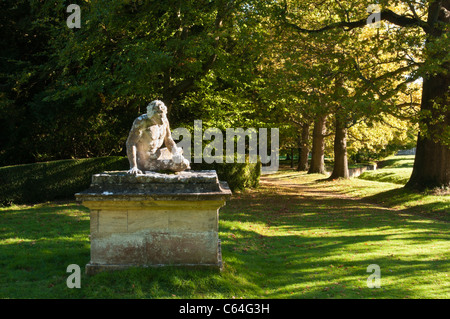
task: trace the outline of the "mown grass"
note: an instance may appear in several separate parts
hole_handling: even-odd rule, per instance
[[[379,163],[380,169],[373,171],[367,171],[360,175],[359,178],[362,179],[382,182],[393,183],[403,185],[407,183],[411,175],[414,161],[414,155],[406,155],[402,156],[391,156]]]
[[[398,209],[405,209],[444,220],[450,221],[449,195],[441,195],[435,190],[428,190],[424,192],[418,192],[402,188],[410,178],[414,161],[414,155],[406,155],[404,156],[391,156],[384,160],[380,164],[381,169],[374,171],[367,171],[360,175],[358,179],[380,182],[367,184],[363,181],[357,182],[357,186],[352,186],[352,181],[343,182],[342,186],[347,188],[346,191],[353,196],[362,197],[371,202]]]
[[[324,175],[309,175],[291,170],[282,170],[276,174],[263,177],[259,189],[237,192],[220,211],[220,234],[224,267],[223,272],[182,268],[134,269],[91,276],[82,275],[81,289],[69,289],[66,285],[66,269],[69,264],[79,264],[83,270],[89,259],[89,215],[85,208],[74,203],[50,203],[32,206],[16,206],[0,209],[0,298],[450,298],[450,230],[447,216],[450,209],[449,197],[418,194],[414,196],[401,193],[401,185],[356,179],[350,180],[324,181]],[[367,288],[367,266],[377,264],[381,269],[381,289]],[[388,195],[399,191],[398,199]]]

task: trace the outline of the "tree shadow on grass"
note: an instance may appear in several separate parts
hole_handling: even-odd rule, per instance
[[[86,225],[89,229],[89,218],[88,209],[80,205],[72,203],[66,205],[50,204],[45,204],[30,206],[14,207],[10,209],[4,209],[0,211],[0,217],[2,228],[0,234],[0,239],[4,239],[13,236],[25,240],[36,240],[48,238],[58,238],[67,236],[71,236],[81,231],[85,231]],[[80,227],[75,226],[78,224]]]
[[[223,248],[223,256],[226,263],[230,263],[233,269],[249,281],[254,283],[260,289],[255,289],[256,297],[281,298],[401,298],[417,296],[412,287],[422,281],[424,285],[431,283],[435,278],[421,278],[421,274],[425,274],[434,271],[444,274],[450,267],[448,260],[435,261],[431,260],[408,260],[398,258],[395,250],[386,249],[385,253],[380,253],[372,255],[363,251],[365,244],[373,242],[377,243],[387,240],[387,236],[378,235],[354,237],[344,236],[332,236],[325,238],[319,238],[307,236],[274,236],[258,240],[259,234],[255,232],[238,233],[234,235],[239,235],[239,242],[225,241]],[[367,267],[372,264],[377,264],[382,272],[382,290],[371,290],[366,285],[368,276]],[[447,296],[450,292],[448,288],[439,292]],[[409,281],[404,279],[410,277]]]
[[[414,159],[413,155],[411,158],[403,156],[399,156],[401,157],[396,157],[379,161],[377,165],[380,169],[385,167],[406,168],[413,168]]]
[[[427,195],[423,193],[407,189],[407,188],[403,187],[386,191],[370,196],[363,198],[363,201],[379,204],[387,207],[404,206],[411,206],[401,210],[405,212],[415,213],[428,218],[450,222],[450,196],[448,195],[438,196],[427,199]],[[449,199],[445,201],[440,199]]]
[[[229,272],[222,276],[217,270],[197,269],[190,267],[144,268],[133,268],[121,271],[100,273],[94,276],[88,276],[84,273],[85,265],[90,261],[89,225],[88,209],[74,204],[65,206],[48,204],[25,207],[14,207],[0,212],[0,298],[174,298],[225,297],[230,298],[242,291],[252,291],[255,285],[239,275]],[[69,264],[79,265],[81,269],[81,289],[68,289],[66,282],[69,275],[66,271]]]
[[[0,298],[57,298],[64,295],[63,291],[67,290],[65,294],[71,294],[65,282],[68,275],[66,271],[68,265],[75,264],[82,266],[89,261],[89,216],[84,207],[74,204],[61,206],[61,205],[44,204],[35,206],[23,207],[15,207],[0,211]]]
[[[384,206],[384,207],[399,210],[395,207],[406,207],[401,209],[404,213],[413,213],[433,219],[436,219],[448,222],[450,221],[450,194],[442,194],[430,191],[421,192],[398,186],[396,188],[380,192],[370,196],[366,196],[360,199],[354,197],[354,200],[360,201],[366,203]],[[305,187],[316,185],[321,186],[314,189],[315,193],[329,194],[328,188],[334,185],[326,183],[338,181],[336,180],[331,180],[329,178],[321,178],[299,184],[283,184],[284,187],[307,186]],[[330,190],[336,194],[346,194],[346,192],[338,193],[334,190]]]
[[[426,292],[421,291],[420,287],[432,286],[438,275],[449,271],[450,263],[442,252],[436,253],[429,251],[427,247],[437,242],[441,250],[445,250],[444,244],[450,239],[448,224],[440,222],[428,222],[429,216],[414,215],[404,211],[375,206],[362,200],[343,198],[323,197],[315,190],[310,194],[298,194],[292,186],[282,185],[274,193],[266,192],[261,195],[243,194],[228,202],[221,212],[221,228],[224,259],[259,286],[262,297],[283,298],[397,298],[449,295],[449,289],[438,285]],[[383,275],[382,289],[369,289],[366,284],[367,268],[371,264],[380,265]],[[246,228],[234,225],[253,225]]]
[[[257,193],[244,193],[234,196],[220,212],[220,233],[224,271],[221,273],[180,268],[150,269],[134,269],[113,273],[103,273],[92,277],[82,276],[82,289],[68,289],[66,285],[66,269],[69,264],[78,264],[82,268],[89,260],[89,221],[86,210],[74,205],[54,207],[46,206],[0,212],[2,241],[15,235],[25,240],[20,243],[15,240],[0,246],[0,297],[17,298],[197,298],[205,297],[284,298],[394,298],[450,296],[445,285],[433,284],[450,266],[448,259],[441,253],[442,243],[449,240],[448,224],[440,222],[429,223],[422,217],[371,205],[363,201],[320,196],[322,193],[300,194],[292,187],[282,187],[273,192],[263,188]],[[382,289],[369,289],[366,284],[369,274],[366,267],[372,264],[380,265],[382,276]],[[420,287],[432,287],[424,292]],[[429,250],[431,243],[438,248]]]

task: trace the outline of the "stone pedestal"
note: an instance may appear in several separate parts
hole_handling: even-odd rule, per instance
[[[151,172],[141,175],[130,175],[123,171],[107,172],[93,176],[90,188],[75,195],[77,200],[90,209],[91,257],[90,263],[86,265],[86,273],[91,274],[104,270],[122,269],[135,266],[145,267],[174,265],[222,267],[220,243],[218,236],[218,213],[220,208],[225,205],[227,199],[232,195],[227,183],[219,182],[216,171],[186,171],[174,174],[164,174]]]

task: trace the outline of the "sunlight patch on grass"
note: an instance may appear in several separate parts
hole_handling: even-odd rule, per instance
[[[250,298],[450,298],[448,274],[450,270],[450,231],[448,222],[429,213],[432,209],[449,207],[445,197],[437,198],[422,194],[405,194],[400,185],[355,179],[351,180],[323,181],[325,175],[284,171],[264,178],[258,189],[236,192],[220,211],[219,228],[224,266],[223,272],[182,268],[131,269],[114,273],[103,273],[89,277],[82,273],[82,289],[71,290],[66,287],[66,266],[73,263],[83,266],[89,261],[89,214],[87,209],[73,203],[49,203],[32,206],[15,206],[0,210],[0,297],[9,298]],[[371,264],[377,264],[381,267],[382,288],[370,290],[367,285],[367,267]],[[419,208],[427,204],[425,212]]]

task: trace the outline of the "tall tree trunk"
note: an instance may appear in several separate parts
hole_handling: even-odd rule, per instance
[[[318,173],[321,174],[325,174],[324,153],[325,146],[324,141],[326,129],[326,121],[327,115],[320,115],[314,124],[313,135],[312,156],[311,160],[311,164],[308,171],[308,174]]]
[[[301,128],[299,153],[299,157],[297,171],[307,171],[308,169],[308,156],[310,151],[309,146],[309,137],[310,123],[304,123]]]
[[[348,164],[347,153],[347,128],[344,121],[341,120],[337,114],[335,119],[336,126],[336,130],[334,142],[334,164],[333,171],[329,179],[345,178],[349,178]]]
[[[422,190],[426,188],[443,187],[450,187],[450,149],[449,145],[450,113],[450,94],[448,89],[450,85],[450,70],[447,75],[441,74],[424,79],[421,108],[421,112],[429,113],[421,124],[427,128],[425,134],[419,133],[417,144],[416,153],[412,175],[405,187],[418,190]],[[444,140],[445,136],[447,136],[447,145]]]
[[[424,77],[421,106],[421,112],[423,116],[420,124],[420,129],[426,128],[418,136],[415,160],[411,177],[405,187],[418,190],[422,190],[426,188],[443,187],[450,187],[450,94],[449,90],[450,84],[450,62],[444,62],[439,66],[445,70]],[[436,50],[437,46],[435,42],[440,38],[449,34],[448,29],[450,22],[450,0],[443,1],[434,1],[430,2],[428,10],[428,18],[427,22],[429,27],[427,37],[426,45],[429,49],[428,61],[424,64],[436,64],[436,61],[445,61],[445,55],[448,54],[448,48]]]

